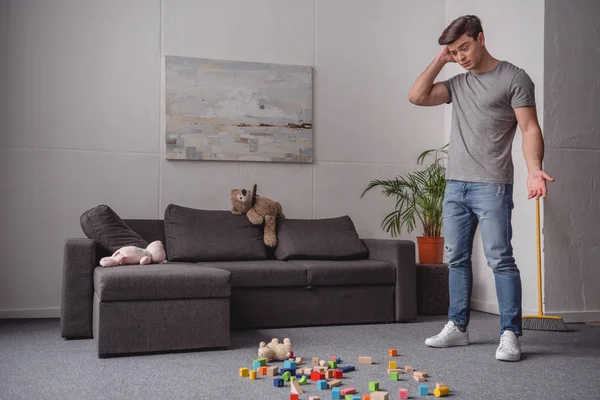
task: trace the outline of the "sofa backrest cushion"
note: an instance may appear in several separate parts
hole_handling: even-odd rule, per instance
[[[145,248],[150,244],[129,227],[120,217],[116,212],[106,205],[99,205],[84,212],[80,217],[80,225],[85,235],[89,238],[95,240],[98,245],[106,253],[111,254],[122,247],[127,246],[136,246],[141,248]]]
[[[358,235],[350,216],[342,216],[333,218],[319,219],[286,219],[278,220],[278,245],[275,250],[275,257],[280,260],[306,259],[329,260],[340,260],[363,259],[368,257],[368,249]]]
[[[263,225],[252,225],[246,215],[233,215],[230,211],[220,210],[209,210],[195,209],[171,204],[165,209],[164,222],[167,252],[169,256],[169,261],[189,261],[187,262],[262,260],[268,258],[263,238]]]

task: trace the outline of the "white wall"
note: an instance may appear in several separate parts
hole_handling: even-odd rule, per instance
[[[544,49],[544,0],[532,0],[525,2],[517,0],[507,0],[499,2],[468,0],[446,0],[446,24],[463,14],[475,14],[481,18],[488,50],[495,58],[508,61],[522,68],[529,74],[536,86],[536,96],[538,119],[543,129]],[[523,314],[537,314],[537,267],[535,231],[535,202],[527,199],[526,183],[527,171],[521,147],[521,133],[518,129],[513,146],[513,160],[515,168],[514,187],[513,234],[513,245],[516,261],[521,273],[523,293]],[[487,265],[479,232],[476,235],[473,258],[474,280],[472,307],[477,310],[498,313],[498,308],[493,274]],[[459,66],[449,64],[444,72],[447,78],[465,71]],[[449,138],[450,116],[450,105],[446,109],[446,139]]]
[[[363,188],[372,178],[389,178],[413,168],[420,151],[443,144],[444,108],[421,108],[410,105],[406,97],[413,82],[436,54],[438,33],[444,25],[444,5],[435,0],[406,2],[379,0],[375,2],[336,0],[317,1],[297,0],[102,0],[7,0],[0,2],[0,44],[6,46],[0,65],[0,89],[4,89],[0,152],[1,224],[0,317],[39,317],[59,315],[64,238],[83,236],[79,224],[80,213],[98,204],[108,204],[124,218],[161,218],[168,203],[211,209],[229,209],[229,189],[257,184],[261,193],[281,202],[288,217],[305,218],[351,215],[362,237],[389,237],[379,228],[383,216],[393,208],[393,202],[374,192],[359,200]],[[315,66],[314,87],[314,163],[310,165],[220,162],[176,162],[164,160],[164,54]]]

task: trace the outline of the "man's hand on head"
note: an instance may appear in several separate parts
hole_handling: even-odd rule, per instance
[[[545,198],[547,194],[547,187],[546,182],[553,182],[556,180],[550,176],[544,171],[540,170],[535,172],[529,173],[527,178],[528,200],[533,198],[538,199],[541,197]]]
[[[449,51],[448,46],[444,45],[441,49],[437,57],[439,60],[445,63],[451,63],[456,62]]]

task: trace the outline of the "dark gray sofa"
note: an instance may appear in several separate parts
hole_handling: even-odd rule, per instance
[[[360,239],[344,239],[350,217],[316,220],[278,220],[279,246],[273,251],[265,250],[265,257],[255,255],[244,261],[244,254],[252,254],[254,250],[241,251],[234,245],[245,238],[252,229],[262,229],[248,223],[245,216],[228,216],[229,212],[204,210],[194,214],[188,209],[170,205],[177,211],[184,209],[183,215],[175,216],[172,208],[166,211],[164,220],[123,220],[128,228],[146,242],[160,240],[166,244],[168,264],[137,265],[106,268],[99,266],[99,259],[107,254],[105,246],[101,246],[102,239],[83,238],[67,239],[65,243],[61,319],[61,335],[66,339],[94,337],[100,357],[133,353],[229,347],[229,330],[243,328],[265,328],[348,324],[408,322],[417,317],[415,249],[414,242],[402,240]],[[222,244],[215,237],[231,247],[232,258],[218,248]],[[218,224],[200,233],[189,228],[203,225]],[[344,248],[344,240],[348,240],[348,247],[365,246],[358,252]],[[203,260],[197,248],[203,248],[207,259]],[[244,228],[219,222],[230,220]],[[194,255],[195,262],[185,259]]]

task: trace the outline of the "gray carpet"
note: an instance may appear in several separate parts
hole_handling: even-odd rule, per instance
[[[295,354],[309,360],[313,357],[327,358],[332,355],[340,356],[344,365],[355,365],[357,370],[346,375],[343,384],[357,388],[360,393],[368,393],[368,380],[378,380],[382,389],[392,392],[390,399],[398,399],[398,387],[408,387],[412,398],[417,398],[418,383],[405,375],[400,382],[390,382],[386,372],[389,348],[398,348],[398,366],[411,365],[430,374],[429,385],[431,398],[436,381],[444,381],[452,390],[451,399],[488,399],[495,398],[524,399],[600,399],[600,328],[582,324],[568,325],[573,331],[568,333],[527,331],[521,340],[524,353],[523,360],[517,363],[498,362],[494,357],[498,339],[498,316],[475,312],[470,328],[472,345],[466,347],[442,349],[427,348],[423,343],[424,337],[437,333],[445,321],[444,317],[421,318],[415,323],[303,328],[233,332],[231,349],[226,351],[207,351],[97,359],[92,340],[65,340],[60,337],[58,320],[0,320],[0,399],[234,399],[289,399],[289,384],[284,388],[274,388],[270,377],[252,381],[238,376],[239,367],[250,367],[261,340],[268,341],[273,337],[291,337]],[[308,395],[320,395],[322,400],[331,399],[331,392],[317,390],[316,384],[310,383],[301,399],[308,399]],[[376,364],[368,366],[357,365],[359,355],[372,356]]]

